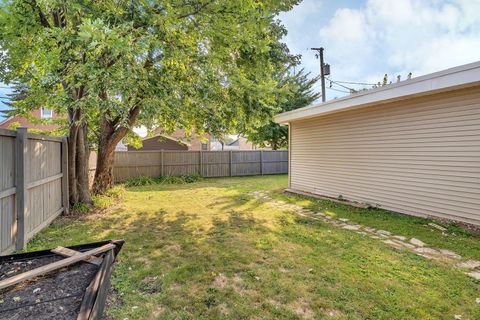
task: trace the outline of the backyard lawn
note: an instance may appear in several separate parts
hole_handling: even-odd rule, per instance
[[[110,209],[86,215],[76,219],[61,219],[34,238],[27,250],[32,250],[110,239],[124,239],[126,243],[120,254],[112,280],[113,287],[107,315],[112,319],[389,319],[456,319],[480,319],[480,281],[467,276],[447,263],[421,257],[406,249],[394,248],[377,239],[318,220],[301,216],[285,207],[268,203],[280,200],[377,229],[381,229],[410,238],[415,237],[433,247],[449,249],[469,259],[480,259],[480,235],[452,226],[445,232],[427,226],[430,221],[377,210],[360,209],[338,204],[281,194],[287,183],[287,176],[276,176],[211,179],[189,184],[166,184],[127,188],[114,202]],[[257,198],[254,191],[262,191],[271,198]],[[99,199],[105,206],[110,199]]]

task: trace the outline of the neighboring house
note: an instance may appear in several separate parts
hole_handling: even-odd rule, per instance
[[[8,118],[0,122],[0,128],[6,129],[10,129],[14,126],[20,126],[32,129],[43,130],[52,130],[60,128],[61,126],[57,124],[35,124],[31,122],[27,119],[23,117],[15,115]],[[41,120],[58,119],[63,118],[52,110],[44,108],[40,108],[31,112],[31,116],[35,118]]]
[[[445,218],[480,225],[480,61],[338,99],[276,115],[276,122],[289,125],[289,189],[295,192],[331,197],[364,203],[394,211],[412,215]]]
[[[223,145],[221,141],[215,138],[213,138],[210,145],[212,151],[230,150],[272,150],[269,148],[261,148],[258,146],[247,140],[247,138],[240,136],[232,136],[224,140]]]
[[[175,130],[172,134],[164,134],[161,129],[158,129],[153,137],[147,137],[142,140],[143,145],[141,148],[137,149],[131,146],[127,146],[128,151],[139,151],[162,150],[173,150],[210,151],[210,135],[201,136],[194,134],[191,136],[187,136],[184,130],[180,129]]]

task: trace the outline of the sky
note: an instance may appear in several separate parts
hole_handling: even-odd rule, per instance
[[[279,17],[288,30],[288,34],[284,39],[293,53],[302,55],[301,67],[315,76],[319,74],[319,62],[315,57],[315,53],[308,49],[312,47],[325,47],[325,62],[331,65],[331,79],[337,81],[372,83],[382,81],[384,74],[388,74],[390,80],[396,81],[398,74],[404,80],[411,71],[414,77],[480,60],[480,0],[304,0],[301,4]],[[327,100],[349,94],[333,90],[349,91],[335,84],[330,89],[327,81]],[[0,82],[0,97],[5,95],[4,85]],[[358,90],[366,86],[345,84]],[[0,110],[6,108],[0,103]],[[320,91],[319,83],[316,90]]]
[[[290,33],[284,39],[292,52],[302,55],[302,67],[316,76],[319,72],[319,62],[315,57],[315,52],[307,49],[314,47],[325,47],[325,62],[331,65],[331,79],[339,81],[371,83],[382,81],[384,74],[388,74],[390,80],[396,81],[398,74],[403,81],[411,71],[414,77],[480,60],[480,0],[336,0],[305,0],[289,12],[281,14],[280,19]],[[327,100],[347,95],[331,89],[349,91],[335,84],[327,91]],[[346,86],[358,89],[369,86],[347,84]],[[316,90],[320,91],[320,84]]]

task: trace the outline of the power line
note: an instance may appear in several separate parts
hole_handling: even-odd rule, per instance
[[[326,79],[332,83],[334,83],[339,86],[351,91],[356,91],[355,89],[348,87],[329,78]]]
[[[327,89],[339,92],[346,93],[352,93],[349,91],[347,91],[334,88],[328,87]]]
[[[364,85],[375,85],[377,84],[370,83],[358,82],[342,81],[336,80],[337,83],[349,84]]]

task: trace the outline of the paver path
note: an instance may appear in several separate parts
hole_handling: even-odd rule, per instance
[[[461,270],[467,275],[478,280],[480,277],[480,261],[474,260],[469,260],[465,259],[458,254],[450,250],[438,248],[432,248],[420,240],[415,238],[408,239],[400,235],[395,235],[388,231],[384,230],[379,230],[358,224],[350,223],[348,219],[343,218],[337,219],[322,212],[316,212],[306,209],[299,205],[288,203],[284,201],[275,199],[268,195],[268,193],[263,191],[256,191],[251,193],[254,198],[263,202],[273,207],[282,209],[293,212],[300,216],[322,221],[343,229],[352,231],[362,235],[367,236],[393,247],[408,250],[422,257],[433,260],[440,260],[448,263],[454,267]]]

